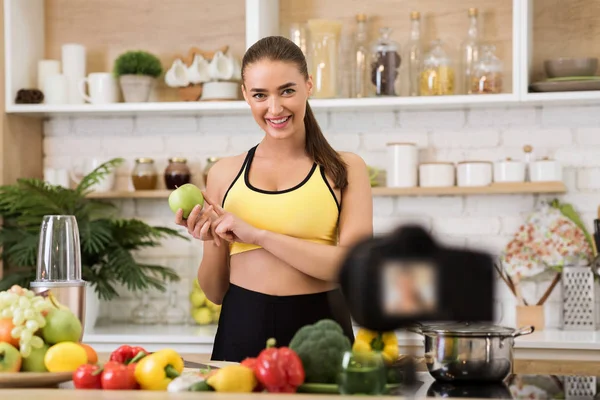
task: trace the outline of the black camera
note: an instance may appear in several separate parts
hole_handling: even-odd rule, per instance
[[[339,281],[346,303],[355,322],[366,328],[378,331],[391,331],[417,323],[452,321],[494,322],[494,260],[491,254],[475,250],[441,245],[421,226],[409,225],[399,228],[390,234],[365,240],[352,247],[341,266]]]

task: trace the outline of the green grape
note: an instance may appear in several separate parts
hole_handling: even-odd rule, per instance
[[[23,328],[22,326],[18,326],[14,328],[13,328],[11,332],[11,337],[15,339],[16,339],[20,338]]]
[[[30,343],[32,348],[38,349],[44,346],[44,342],[41,337],[37,336],[33,336]]]
[[[31,353],[31,344],[29,343],[24,343],[21,339],[20,346],[20,352],[23,358],[27,358]]]
[[[27,297],[23,296],[22,295],[19,299],[18,303],[20,308],[22,309],[26,309],[30,307],[31,303],[29,299]]]
[[[45,327],[46,323],[46,321],[44,317],[40,314],[38,314],[35,316],[35,320],[38,324],[39,328],[41,328]]]
[[[30,308],[26,310],[24,314],[26,320],[31,320],[35,318],[35,314],[36,314],[34,309]]]
[[[19,309],[18,309],[14,311],[13,316],[13,324],[16,326],[21,325],[25,322],[25,318],[23,310]]]
[[[37,331],[39,328],[38,322],[33,319],[31,319],[27,321],[25,325],[27,329],[28,329],[33,332]]]
[[[30,299],[32,299],[36,296],[34,292],[30,290],[26,290],[26,297]]]
[[[27,329],[23,329],[21,333],[20,340],[26,343],[28,343],[32,340],[33,334],[34,333],[30,330],[26,328]]]
[[[14,317],[13,316],[13,311],[10,309],[5,309],[0,312],[0,316],[2,319],[6,319]]]

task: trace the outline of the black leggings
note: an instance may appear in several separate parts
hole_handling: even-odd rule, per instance
[[[333,319],[340,324],[345,334],[353,344],[354,340],[350,314],[347,310],[341,291],[337,290],[313,294],[278,296],[269,295],[245,289],[235,285],[231,284],[223,300],[220,316],[211,359],[217,361],[241,362],[248,357],[256,357],[266,346],[266,341],[270,338],[275,338],[278,346],[288,346],[293,336],[302,326],[314,323],[325,318]]]

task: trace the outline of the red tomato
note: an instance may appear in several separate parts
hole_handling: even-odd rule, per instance
[[[122,364],[118,365],[112,365],[105,369],[102,375],[102,388],[108,390],[132,390],[136,389],[137,383],[134,376],[134,370],[125,365]]]
[[[74,385],[76,389],[102,389],[101,379],[102,375],[101,373],[95,374],[93,373],[98,371],[100,367],[96,365],[88,364],[83,364],[76,369],[73,374],[73,379]]]

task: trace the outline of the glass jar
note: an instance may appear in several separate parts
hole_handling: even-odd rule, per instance
[[[313,75],[313,98],[333,98],[337,97],[338,91],[338,74],[340,70],[339,60],[340,56],[340,35],[342,23],[337,21],[316,19],[312,19],[307,22],[310,38],[309,60],[310,59],[309,73]]]
[[[501,61],[495,54],[495,46],[491,45],[481,46],[481,58],[475,63],[471,79],[471,93],[476,94],[497,94],[502,92],[503,76],[503,66]]]
[[[339,391],[341,395],[380,395],[385,392],[386,380],[386,375],[384,361],[380,353],[372,351],[366,351],[362,352],[349,350],[345,352],[342,359],[341,371],[338,379]]]
[[[455,86],[455,73],[453,64],[451,59],[444,48],[441,40],[434,40],[431,45],[431,49],[424,58],[423,63],[423,68],[421,72],[420,87],[420,93],[422,96],[433,95],[449,95],[454,94]]]
[[[132,182],[135,190],[152,190],[156,189],[157,181],[157,172],[156,168],[154,164],[154,160],[150,158],[137,158],[135,161],[135,166],[132,172]]]
[[[166,168],[164,174],[165,185],[167,189],[173,190],[185,184],[189,183],[191,179],[191,175],[189,167],[187,165],[187,158],[174,157],[169,159],[169,164]]]
[[[375,92],[377,96],[397,96],[396,87],[399,77],[399,69],[401,61],[400,52],[400,47],[397,43],[390,39],[392,29],[387,27],[380,28],[380,36],[372,46],[371,53],[371,81],[375,87]]]
[[[203,179],[204,185],[206,188],[207,184],[207,180],[209,171],[212,166],[221,158],[215,157],[210,157],[208,158],[207,159],[207,163],[203,171]]]

